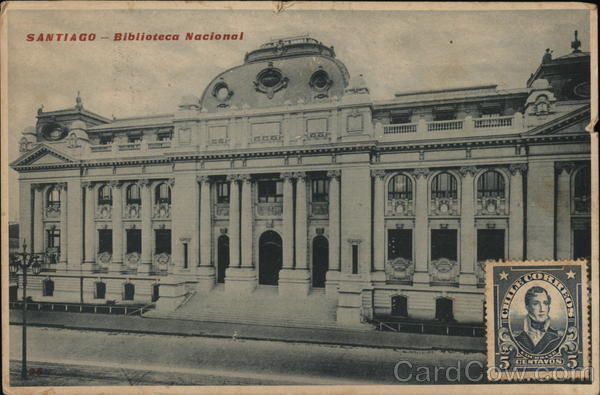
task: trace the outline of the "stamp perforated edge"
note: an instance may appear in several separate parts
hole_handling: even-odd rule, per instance
[[[591,358],[590,339],[590,317],[589,313],[590,291],[588,283],[589,270],[588,261],[582,260],[513,260],[509,261],[486,261],[485,264],[485,317],[486,339],[487,365],[487,378],[494,381],[517,382],[522,380],[533,381],[537,380],[547,382],[547,376],[542,375],[538,372],[523,372],[520,374],[514,374],[511,372],[503,372],[495,369],[495,350],[496,346],[495,337],[493,269],[496,266],[577,266],[581,267],[582,279],[581,283],[582,291],[582,303],[581,311],[583,327],[582,332],[581,349],[584,350],[583,355],[583,370],[580,371],[580,375],[574,375],[573,379],[590,379]],[[494,378],[489,375],[493,370],[495,373]]]

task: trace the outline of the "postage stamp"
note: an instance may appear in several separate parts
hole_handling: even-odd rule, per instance
[[[589,361],[587,263],[583,261],[522,261],[496,262],[488,261],[486,265],[486,280],[488,379],[492,381],[516,381],[521,380],[548,381],[581,380],[589,377],[591,368]]]

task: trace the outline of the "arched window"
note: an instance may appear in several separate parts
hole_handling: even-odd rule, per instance
[[[104,185],[99,188],[98,193],[98,204],[101,205],[112,205],[112,190],[110,186],[108,185]]]
[[[492,170],[489,171],[487,171],[480,176],[477,183],[477,194],[478,198],[495,197],[505,198],[505,184],[503,176],[499,172]]]
[[[405,175],[400,174],[395,176],[389,181],[388,188],[388,200],[405,199],[412,200],[412,183],[410,178]]]
[[[126,193],[127,204],[141,204],[140,191],[139,186],[135,184],[132,184],[128,186]]]
[[[47,207],[58,208],[60,207],[60,191],[54,187],[50,187],[47,192]]]
[[[457,182],[456,178],[452,175],[448,173],[444,172],[439,174],[432,179],[431,192],[431,199],[440,198],[448,198],[457,199]]]
[[[582,168],[575,174],[573,186],[574,189],[573,194],[575,209],[575,213],[586,213],[590,212],[591,192],[591,182],[590,167],[586,167],[588,166]]]
[[[155,203],[159,204],[164,203],[170,204],[171,202],[171,189],[169,185],[165,183],[161,183],[156,187],[155,192]]]

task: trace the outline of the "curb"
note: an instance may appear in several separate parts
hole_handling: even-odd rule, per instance
[[[367,345],[363,344],[313,340],[298,340],[286,338],[277,338],[246,336],[238,336],[237,340],[264,341],[270,341],[300,344],[308,344],[334,346],[358,347],[365,348],[401,350],[428,351],[439,351],[469,353],[484,353],[485,349],[459,349],[453,348],[431,347],[390,346],[384,345]],[[72,326],[61,324],[35,323],[27,323],[27,327],[37,327],[87,331],[91,331],[113,333],[127,333],[153,335],[193,337],[202,337],[220,339],[232,339],[232,336],[215,334],[203,333],[194,334],[174,332],[131,329],[120,329]],[[9,322],[9,325],[17,326],[21,326],[23,323],[13,322]]]

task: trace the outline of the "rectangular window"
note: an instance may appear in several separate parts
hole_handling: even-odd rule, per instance
[[[98,230],[98,253],[100,253],[107,252],[112,254],[112,230],[110,229],[102,229]]]
[[[443,258],[455,261],[457,260],[457,230],[453,229],[435,229],[431,231],[431,260],[437,260]]]
[[[96,282],[95,285],[95,289],[94,298],[97,299],[103,299],[105,298],[106,290],[106,284],[103,282]]]
[[[113,143],[113,136],[100,136],[99,143],[101,145],[109,145]]]
[[[128,137],[128,143],[138,143],[142,141],[142,136],[140,135],[131,135],[129,136]]]
[[[283,202],[283,182],[281,181],[269,180],[257,181],[258,195],[258,201],[262,203],[266,203]]]
[[[312,191],[312,202],[328,202],[328,191],[329,183],[327,179],[315,179],[311,181]]]
[[[412,229],[388,229],[388,259],[404,258],[404,259],[412,261]]]
[[[60,244],[60,229],[53,228],[47,230],[47,249],[55,249],[59,252]]]
[[[188,267],[188,243],[183,243],[183,267],[187,269]]]
[[[171,141],[172,137],[172,136],[171,132],[168,132],[164,133],[159,133],[157,136],[157,141]]]
[[[307,133],[311,133],[326,132],[328,131],[328,122],[327,118],[319,118],[317,119],[308,119],[307,122]]]
[[[130,283],[126,283],[124,284],[123,295],[123,300],[134,300],[135,290],[135,288],[134,284]]]
[[[156,229],[155,232],[155,253],[158,254],[164,253],[171,254],[171,229]]]
[[[434,112],[434,121],[438,121],[455,120],[456,118],[456,112],[454,111],[438,111]]]
[[[573,253],[574,259],[591,259],[591,229],[575,229],[573,232],[573,239],[574,237],[573,246]]]
[[[503,260],[505,256],[504,250],[505,240],[505,231],[501,229],[481,229],[477,231],[477,261],[494,260]]]
[[[227,182],[219,182],[216,184],[217,198],[217,203],[229,203],[229,183]]]
[[[49,297],[53,296],[54,288],[54,281],[48,279],[43,281],[43,296],[49,296]]]
[[[390,123],[393,124],[404,124],[409,123],[411,122],[411,118],[410,114],[400,114],[396,115],[392,115],[390,119]]]
[[[141,253],[141,229],[126,229],[126,239],[127,243],[126,248],[126,253],[132,253],[134,252]]]
[[[355,245],[352,245],[352,274],[358,274],[358,265],[359,261],[358,248],[359,247],[357,244],[353,244]]]

